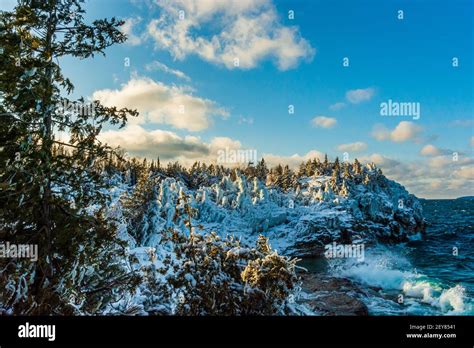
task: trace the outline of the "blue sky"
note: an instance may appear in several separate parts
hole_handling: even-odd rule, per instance
[[[89,18],[117,16],[128,20],[124,30],[129,36],[129,43],[107,49],[107,57],[84,61],[65,59],[60,61],[66,73],[75,82],[77,95],[93,96],[105,103],[125,103],[142,111],[139,121],[133,121],[129,128],[121,131],[109,129],[104,137],[112,144],[125,146],[133,154],[187,162],[198,159],[214,161],[216,149],[227,147],[254,148],[271,163],[284,162],[294,165],[302,160],[327,153],[333,158],[347,152],[351,160],[356,157],[377,163],[389,177],[401,182],[412,192],[422,197],[455,197],[474,193],[473,144],[474,77],[473,68],[473,2],[469,0],[437,1],[407,0],[382,1],[248,0],[235,1],[183,0],[89,0],[86,6]],[[418,103],[420,110],[419,120],[409,116],[381,116],[379,104],[389,101]],[[184,121],[175,110],[179,103],[185,106]],[[343,67],[343,57],[349,58],[349,67]],[[453,56],[458,58],[458,66],[453,68]],[[288,114],[289,104],[294,106],[294,114]],[[234,66],[233,57],[239,58],[239,67]],[[294,11],[294,19],[288,19],[289,11]],[[128,57],[131,66],[123,66]]]

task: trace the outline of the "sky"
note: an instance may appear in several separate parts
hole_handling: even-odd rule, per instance
[[[412,193],[424,198],[451,198],[474,194],[474,141],[473,2],[469,0],[394,0],[390,1],[362,0],[88,0],[85,5],[88,20],[114,16],[127,21],[121,30],[128,35],[127,43],[109,48],[105,56],[82,61],[66,58],[60,61],[66,75],[70,77],[76,86],[75,96],[86,96],[106,104],[139,109],[141,115],[122,129],[107,128],[101,137],[111,145],[124,147],[133,155],[189,164],[197,160],[215,163],[219,150],[252,149],[270,164],[286,163],[295,168],[303,160],[328,154],[330,158],[353,159],[376,163],[388,177],[400,182]],[[13,0],[0,0],[1,8],[8,9]]]

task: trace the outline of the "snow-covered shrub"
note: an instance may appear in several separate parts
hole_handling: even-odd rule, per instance
[[[287,298],[289,290],[293,289],[295,281],[295,267],[296,259],[290,260],[288,258],[280,256],[277,252],[272,250],[268,243],[268,239],[260,235],[257,244],[256,252],[262,255],[254,260],[250,260],[241,275],[246,284],[254,288],[265,291],[265,296],[275,300],[270,305],[269,311],[272,308],[278,308],[281,302]]]
[[[220,238],[216,233],[199,234],[195,232],[189,236],[171,229],[166,232],[163,240],[171,242],[174,246],[175,257],[165,258],[162,268],[156,270],[163,275],[162,282],[156,287],[160,294],[168,294],[171,314],[184,315],[268,315],[283,314],[288,311],[289,297],[296,291],[298,279],[295,273],[295,267],[296,259],[292,259],[279,255],[269,247],[267,239],[260,235],[256,248],[243,247],[239,240],[233,237]]]

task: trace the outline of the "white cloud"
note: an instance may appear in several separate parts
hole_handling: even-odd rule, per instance
[[[367,149],[367,144],[363,142],[353,142],[355,143],[342,144],[337,147],[338,150],[341,151],[346,152],[344,151],[351,152],[358,152],[363,151]]]
[[[372,136],[376,139],[380,141],[385,140],[390,140],[394,142],[419,141],[419,136],[422,131],[422,127],[412,122],[408,121],[402,121],[391,131],[384,126],[379,124],[374,126],[372,133]]]
[[[217,152],[217,150],[229,148],[227,149],[234,149],[232,150],[241,149],[242,145],[240,141],[236,140],[226,137],[216,137],[214,138],[213,138],[210,144],[211,152]]]
[[[334,118],[323,116],[317,116],[311,120],[312,125],[315,127],[326,128],[330,128],[334,127],[337,123],[337,120]]]
[[[344,108],[347,105],[343,102],[337,102],[337,103],[330,105],[329,108],[331,111],[338,111]]]
[[[171,125],[177,128],[192,131],[201,131],[211,126],[214,117],[228,117],[228,111],[216,105],[216,103],[210,100],[191,95],[192,89],[189,87],[169,86],[160,82],[156,82],[148,78],[133,77],[128,83],[124,85],[118,90],[113,90],[107,89],[94,92],[93,99],[101,101],[104,105],[108,106],[127,107],[133,109],[137,109],[141,114],[138,119],[131,118],[128,122],[141,124],[146,122],[153,123],[161,123]]]
[[[358,89],[350,90],[346,92],[346,98],[350,103],[357,104],[363,102],[368,101],[374,96],[375,92],[376,91],[372,88],[368,88],[364,89]]]
[[[154,39],[157,48],[168,50],[176,59],[182,59],[191,54],[197,54],[201,59],[233,69],[235,68],[248,69],[256,67],[260,61],[269,58],[274,58],[279,69],[286,70],[295,66],[303,59],[311,59],[316,52],[307,41],[301,37],[297,28],[284,26],[280,21],[275,7],[270,0],[177,0],[173,1],[161,0],[156,0],[156,4],[161,8],[161,16],[151,21],[148,26],[148,35]],[[211,32],[204,34],[196,32],[206,27]],[[239,58],[239,66],[235,66],[235,58]]]
[[[156,60],[146,65],[145,68],[148,71],[161,71],[170,74],[190,82],[190,78],[186,74],[179,70],[175,69],[173,69],[164,64]]]
[[[385,126],[380,124],[376,124],[373,128],[371,135],[377,140],[381,141],[385,140],[390,139],[391,135],[390,134],[390,130],[388,130]]]
[[[446,167],[450,165],[452,161],[452,158],[446,156],[438,155],[428,160],[428,165],[433,169]]]
[[[365,163],[373,162],[374,163],[383,168],[381,169],[389,169],[396,168],[401,163],[396,160],[392,159],[391,159],[383,155],[378,153],[371,154],[373,155],[367,156],[359,157],[359,160]]]
[[[454,172],[455,176],[456,176],[460,178],[469,180],[473,181],[474,179],[474,166],[472,165],[468,165],[470,166],[463,166]]]
[[[431,156],[448,155],[453,153],[453,151],[446,149],[440,148],[430,144],[427,144],[421,149],[420,154],[426,156]]]
[[[136,46],[142,43],[142,37],[134,34],[134,27],[142,21],[143,20],[139,17],[135,17],[133,18],[129,18],[125,19],[125,23],[120,27],[120,29],[128,38],[126,42],[126,44],[133,46]]]
[[[284,156],[267,153],[264,153],[262,156],[269,167],[275,166],[279,164],[284,165],[288,165],[290,168],[295,169],[303,162],[316,158],[323,160],[324,158],[324,153],[316,150],[312,150],[303,155],[294,154],[290,156]]]
[[[391,133],[391,139],[395,142],[404,142],[410,140],[415,140],[418,136],[422,129],[421,127],[412,122],[406,121],[401,121],[397,126]]]
[[[474,146],[474,136],[471,136],[470,141],[470,145],[473,146]]]
[[[441,154],[441,151],[436,146],[429,144],[427,144],[421,149],[420,154],[424,155],[425,156],[437,156]]]

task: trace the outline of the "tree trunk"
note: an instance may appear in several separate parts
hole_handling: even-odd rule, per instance
[[[43,100],[44,124],[44,133],[42,141],[43,152],[45,161],[44,165],[45,171],[44,175],[45,179],[45,183],[42,204],[42,221],[46,239],[46,254],[48,258],[48,265],[45,276],[50,279],[54,276],[54,269],[52,263],[52,232],[51,209],[51,200],[52,196],[51,183],[51,172],[52,150],[53,139],[52,128],[53,90],[52,82],[53,78],[52,62],[53,52],[52,43],[55,30],[56,22],[55,0],[49,0],[51,11],[48,21],[47,27],[45,51],[48,61],[45,70],[45,77],[46,81],[45,92]]]

